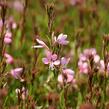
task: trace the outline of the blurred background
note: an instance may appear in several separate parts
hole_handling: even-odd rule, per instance
[[[51,77],[53,73],[49,74],[48,71],[48,67],[42,63],[42,58],[44,55],[44,49],[32,49],[32,46],[37,44],[36,40],[36,36],[39,36],[49,47],[49,42],[47,37],[52,38],[50,32],[54,33],[55,36],[57,36],[61,33],[67,34],[70,42],[65,48],[63,47],[61,55],[68,57],[70,56],[71,58],[70,64],[68,66],[75,70],[75,72],[78,71],[77,66],[78,57],[81,51],[86,48],[96,48],[98,53],[102,56],[102,52],[101,50],[103,47],[103,38],[104,34],[108,34],[109,30],[109,0],[5,0],[3,1],[1,0],[0,5],[2,6],[3,2],[5,1],[7,9],[6,10],[6,17],[5,17],[7,22],[13,22],[12,37],[12,44],[6,47],[6,51],[14,57],[14,63],[16,64],[11,65],[7,65],[6,72],[9,72],[11,68],[20,67],[24,67],[25,71],[24,77],[26,81],[26,86],[29,90],[29,94],[32,100],[37,101],[36,104],[43,106],[47,107],[48,101],[46,101],[49,94],[53,97],[55,101],[59,98],[57,96],[59,89],[53,87],[57,86],[57,78],[50,80],[49,84],[45,82],[50,74]],[[17,104],[17,100],[16,96],[15,89],[22,85],[20,82],[15,80],[9,76],[9,77],[2,80],[3,84],[7,84],[6,92],[7,92],[2,105],[6,107],[10,106],[10,108]],[[69,96],[69,102],[68,100],[69,107],[75,107],[83,101],[77,101],[77,95],[78,94],[74,93]],[[72,104],[73,96],[76,96],[74,101]],[[52,94],[48,92],[57,92]],[[3,8],[0,8],[1,13]],[[68,108],[71,109],[76,109],[74,108]],[[55,104],[57,102],[52,102]]]

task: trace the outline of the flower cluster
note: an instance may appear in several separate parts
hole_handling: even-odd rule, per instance
[[[54,67],[55,66],[56,66],[60,64],[60,60],[56,59],[58,58],[57,54],[53,54],[52,52],[46,50],[46,57],[42,59],[43,63],[45,64],[49,64],[50,69],[52,69],[53,71]]]
[[[90,49],[86,49],[83,51],[84,52],[80,54],[78,64],[79,72],[82,73],[86,74],[89,73],[89,66],[90,68],[89,62],[91,58],[93,59],[94,63],[98,63],[100,59],[99,55],[97,54],[96,49],[92,48]]]
[[[97,54],[96,49],[92,48],[89,49],[85,49],[83,52],[83,53],[80,54],[78,64],[79,72],[81,73],[88,74],[90,69],[90,61],[92,58],[94,63],[93,63],[96,67],[96,69],[100,72],[98,73],[102,73],[102,74],[106,71],[108,74],[109,72],[109,61],[106,67],[105,66],[104,60],[99,58],[101,57]]]
[[[9,17],[6,21],[5,19],[4,26],[6,30],[4,36],[4,44],[8,45],[12,43],[12,30],[16,29],[17,25],[13,18],[14,17]],[[15,68],[11,70],[10,73],[15,79],[17,79],[21,80],[21,75],[23,71],[23,68]],[[6,49],[4,54],[5,62],[8,64],[13,64],[14,63],[14,59],[10,54],[6,52]],[[2,31],[3,25],[3,23],[1,19],[0,21],[0,31]]]
[[[71,69],[67,68],[67,64],[68,64],[70,60],[68,57],[68,59],[64,57],[62,57],[61,60],[61,68],[60,66],[61,70],[61,74],[59,74],[58,78],[58,82],[62,84],[65,83],[73,83],[75,81],[74,76],[74,71]]]
[[[39,45],[31,46],[34,48],[43,48],[45,49],[45,53],[46,57],[42,58],[42,62],[47,65],[49,65],[49,67],[52,71],[53,70],[57,67],[54,66],[58,66],[59,70],[60,68],[60,73],[58,77],[58,82],[62,84],[65,83],[69,83],[73,82],[74,78],[74,71],[68,68],[67,69],[67,64],[68,64],[70,59],[68,57],[68,59],[64,57],[60,58],[59,59],[58,55],[51,50],[50,49],[43,41],[38,38],[36,38],[36,40]],[[67,35],[62,33],[58,35],[58,37],[55,36],[54,39],[54,44],[65,45],[66,45],[70,42],[67,40]]]

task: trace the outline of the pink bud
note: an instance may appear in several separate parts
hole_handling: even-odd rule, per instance
[[[22,100],[25,100],[27,98],[28,94],[28,90],[24,87],[23,86],[21,92],[22,90]]]
[[[16,29],[17,25],[15,22],[13,22],[12,27],[12,29]]]
[[[87,62],[83,62],[79,61],[78,64],[80,73],[83,73],[87,74],[88,72],[88,66]]]
[[[105,69],[105,65],[104,60],[100,60],[100,72],[103,73]]]
[[[109,74],[109,61],[107,67],[107,71]]]
[[[62,84],[63,82],[63,77],[60,73],[60,75],[58,75],[58,82]]]
[[[67,77],[66,82],[68,83],[73,81],[74,75],[74,71],[70,69],[64,69],[63,71],[63,75],[64,73]]]
[[[14,61],[13,57],[7,53],[4,54],[4,55],[6,59],[6,63],[8,64],[12,64]]]
[[[12,41],[12,39],[10,38],[5,37],[4,40],[5,45],[6,44],[10,44]]]
[[[40,39],[36,39],[37,42],[44,48],[48,49],[49,50],[48,46],[41,40]]]
[[[24,8],[23,3],[22,4],[19,0],[15,0],[13,3],[13,6],[18,12],[22,12]]]
[[[12,33],[9,31],[7,31],[5,35],[5,37],[11,38],[12,37]]]
[[[4,38],[4,43],[6,44],[10,44],[12,42],[12,38],[10,37],[12,37],[12,33],[9,31],[7,31]]]
[[[99,55],[95,55],[94,58],[94,62],[97,63],[100,61],[100,56]]]
[[[20,79],[21,73],[23,72],[23,68],[14,68],[16,69],[12,69],[11,72],[10,72],[12,76],[16,79]]]

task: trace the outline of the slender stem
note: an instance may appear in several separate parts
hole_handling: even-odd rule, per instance
[[[105,58],[106,52],[106,44],[104,43],[106,43],[104,39],[103,46],[103,55],[105,66],[105,76],[104,81],[105,85],[104,92],[104,100],[106,100],[105,90],[106,86],[106,56]]]
[[[26,15],[28,4],[28,0],[25,0],[24,8],[22,18],[22,23],[21,27],[22,25],[21,34],[21,44],[23,42],[24,36],[25,27],[26,19]]]
[[[64,84],[64,97],[65,105],[65,109],[67,109],[67,88]]]

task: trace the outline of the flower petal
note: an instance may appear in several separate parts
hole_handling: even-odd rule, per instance
[[[12,37],[12,33],[9,31],[7,31],[5,35],[5,37],[10,38]]]
[[[52,52],[48,50],[45,50],[46,57],[50,60],[52,59]]]
[[[59,83],[63,83],[63,77],[61,73],[59,76],[58,74],[58,81]]]
[[[49,64],[49,60],[46,58],[42,58],[42,62],[45,64]]]
[[[57,60],[52,63],[55,65],[59,65],[60,64],[60,60]]]
[[[12,39],[7,37],[4,38],[4,43],[6,44],[10,44],[12,41]]]
[[[74,71],[70,69],[65,69],[64,68],[63,73],[68,74],[69,74],[73,75],[74,73]]]
[[[7,53],[5,53],[4,56],[6,59],[6,63],[8,64],[12,64],[14,61],[13,57]]]
[[[68,74],[67,77],[67,82],[72,82],[73,80],[73,75]]]
[[[61,65],[63,66],[68,64],[70,60],[70,58],[66,59],[68,58],[62,57],[61,60]]]
[[[44,47],[48,49],[49,49],[47,45],[41,40],[40,39],[36,39],[37,42]]]
[[[97,63],[100,61],[100,56],[99,55],[95,55],[94,58],[94,62]]]
[[[57,55],[55,54],[52,55],[52,59],[54,62],[57,58]]]
[[[32,46],[32,48],[43,48],[43,46],[41,45],[34,45],[36,46]]]
[[[67,37],[67,35],[65,35],[62,33],[58,36],[57,40],[65,40]]]
[[[23,68],[14,68],[16,69],[12,69],[10,73],[11,73],[11,74],[15,79],[19,79],[22,72],[23,72]]]

